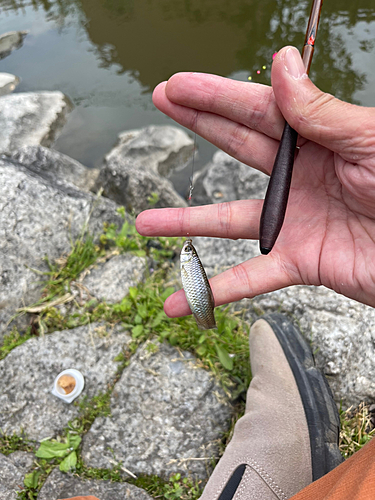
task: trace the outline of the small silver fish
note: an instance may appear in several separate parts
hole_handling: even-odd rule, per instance
[[[184,242],[180,257],[181,277],[182,283],[186,298],[190,308],[196,320],[198,327],[203,330],[216,328],[216,324],[214,314],[214,299],[213,294],[204,269],[190,238]]]

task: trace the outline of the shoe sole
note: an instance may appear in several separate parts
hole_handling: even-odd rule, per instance
[[[310,347],[298,329],[283,315],[276,313],[272,313],[261,316],[272,328],[282,348],[294,375],[304,408],[310,437],[313,481],[317,480],[338,466],[343,460],[338,446],[340,427],[340,417],[331,390],[325,377],[316,367]]]

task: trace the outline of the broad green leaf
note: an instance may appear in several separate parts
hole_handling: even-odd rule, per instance
[[[206,346],[202,345],[200,346],[196,349],[196,351],[198,355],[203,357],[204,356],[207,354],[207,350]]]
[[[198,342],[200,344],[202,344],[206,339],[206,335],[202,334],[199,339]]]
[[[124,329],[131,329],[133,326],[133,324],[124,322],[120,324],[122,325]]]
[[[163,292],[161,295],[161,299],[164,301],[172,294],[176,291],[175,290],[173,287],[167,287]]]
[[[47,458],[64,457],[66,454],[69,447],[67,443],[63,443],[48,441],[43,441],[40,446],[38,450],[36,451],[35,456],[39,458]]]
[[[133,299],[135,299],[137,297],[138,293],[138,289],[135,287],[130,287],[129,290],[129,296]]]
[[[156,291],[152,288],[147,288],[143,290],[143,292],[145,295],[153,300],[157,300],[158,298]]]
[[[140,304],[137,309],[138,314],[140,315],[142,319],[145,319],[147,316],[148,312],[147,305],[145,304]]]
[[[157,315],[152,323],[152,327],[154,328],[158,326],[159,326],[162,321],[167,319],[167,317],[164,311],[160,311]]]
[[[81,442],[82,439],[81,438],[79,435],[69,435],[69,442],[70,448],[73,448],[73,450],[76,450],[79,446]]]
[[[134,319],[134,323],[139,325],[142,324],[143,321],[141,316],[138,314],[137,313]]]
[[[129,222],[127,221],[126,220],[123,224],[123,225],[120,232],[121,236],[123,237],[127,235],[129,230]]]
[[[122,312],[126,312],[130,310],[132,306],[132,302],[127,298],[125,298],[127,297],[123,298],[119,305],[120,305],[121,309]]]
[[[145,250],[138,249],[140,250],[135,250],[133,251],[136,256],[142,257],[146,256],[146,254]]]
[[[177,345],[178,341],[178,337],[176,335],[172,334],[169,338],[169,343],[173,346]]]
[[[41,472],[39,471],[35,471],[31,473],[25,475],[24,482],[24,486],[28,488],[32,488],[34,489],[38,487],[38,483]]]
[[[132,337],[135,338],[139,337],[143,332],[143,325],[136,325],[132,330]]]
[[[227,351],[222,347],[218,345],[215,345],[219,359],[221,363],[226,369],[231,370],[233,369],[233,360],[229,355]]]
[[[109,239],[110,239],[114,240],[116,236],[116,228],[112,226],[109,226],[105,234],[105,236]]]
[[[75,451],[73,451],[60,463],[59,469],[63,472],[67,472],[72,469],[74,469],[77,463],[77,456]]]

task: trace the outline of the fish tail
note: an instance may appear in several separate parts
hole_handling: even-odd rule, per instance
[[[198,328],[202,330],[216,329],[217,327],[216,322],[214,316],[209,322],[205,321],[203,321],[194,314],[193,315],[196,321]]]

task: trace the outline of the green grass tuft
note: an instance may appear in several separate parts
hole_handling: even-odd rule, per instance
[[[190,478],[181,476],[181,474],[177,473],[170,477],[168,481],[165,481],[157,476],[151,476],[141,475],[136,479],[130,479],[127,481],[146,491],[154,498],[169,500],[197,500],[201,495],[203,490],[202,488],[201,481],[194,481]]]
[[[10,333],[5,335],[3,339],[2,345],[0,345],[0,360],[5,358],[14,348],[23,344],[24,342],[33,337],[33,336],[30,332],[30,327],[22,336],[14,326]]]
[[[356,408],[351,407],[345,411],[341,409],[340,414],[341,427],[339,445],[341,453],[344,458],[348,458],[356,452],[358,451],[374,437],[375,433],[375,429],[371,421],[371,417],[368,410],[368,405],[362,403]]]
[[[21,435],[14,434],[10,435],[7,435],[0,430],[0,453],[4,455],[8,455],[16,451],[22,451],[33,452],[35,451],[35,447],[34,443],[27,438],[26,435],[21,434]]]
[[[49,278],[45,285],[44,294],[48,299],[44,298],[43,301],[50,300],[58,295],[62,295],[68,291],[70,291],[69,284],[71,281],[76,280],[82,271],[92,265],[98,258],[102,252],[100,247],[94,244],[94,240],[92,236],[88,234],[86,236],[79,239],[73,244],[71,253],[66,258],[62,258],[52,263],[46,257],[46,261],[50,269],[48,273]]]

